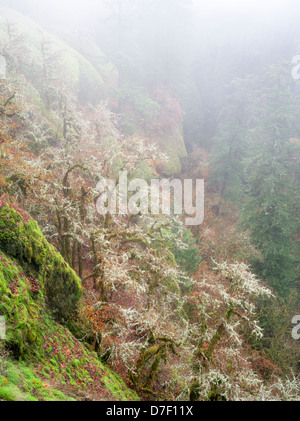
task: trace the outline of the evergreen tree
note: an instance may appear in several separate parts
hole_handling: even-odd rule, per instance
[[[219,127],[214,142],[212,164],[213,168],[212,177],[213,184],[218,186],[221,199],[227,199],[239,203],[244,188],[243,184],[244,160],[247,156],[249,152],[249,146],[247,137],[250,124],[250,116],[252,115],[253,99],[251,96],[252,92],[251,88],[255,83],[251,77],[243,79],[237,79],[233,80],[229,87],[228,92],[227,105],[222,112],[219,119]]]
[[[297,252],[294,237],[297,230],[297,193],[294,179],[295,169],[295,148],[290,142],[291,137],[297,135],[295,123],[299,106],[299,100],[291,94],[292,78],[281,69],[270,67],[257,90],[255,125],[252,129],[249,137],[251,144],[250,157],[246,160],[244,175],[247,181],[246,202],[243,210],[242,219],[243,225],[249,230],[254,244],[258,247],[262,254],[262,261],[253,262],[259,274],[268,280],[281,295],[285,295],[293,285],[296,278],[295,268]]]

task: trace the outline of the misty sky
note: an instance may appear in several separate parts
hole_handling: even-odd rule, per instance
[[[88,20],[94,21],[103,13],[103,6],[101,1],[97,0],[24,0],[0,0],[0,5],[13,5],[18,4],[22,11],[40,17],[46,21],[55,20],[76,23]],[[295,7],[300,2],[293,0],[192,0],[194,10],[204,16],[211,16],[222,15],[226,19],[226,15],[235,16],[247,15],[250,18],[257,17],[265,19],[275,19],[279,16],[283,17],[291,7]],[[134,4],[137,0],[128,0],[126,4]]]
[[[234,54],[241,54],[241,50],[251,50],[254,55],[265,49],[267,54],[271,49],[278,50],[278,58],[282,57],[290,61],[292,56],[300,53],[300,26],[297,21],[300,14],[300,0],[190,0],[193,8],[193,29],[190,35],[185,35],[185,41],[188,45],[193,44],[193,48],[198,48],[200,53],[205,49],[213,51],[213,46],[229,49]],[[70,38],[64,37],[64,33],[88,35],[90,39],[97,38],[98,46],[105,48],[106,34],[101,33],[102,23],[109,17],[111,9],[105,8],[104,4],[116,4],[119,0],[0,0],[0,5],[15,7],[39,23],[46,29],[58,35],[68,42]],[[168,12],[165,17],[167,26],[174,18],[175,8],[171,6],[177,0],[148,0],[148,4],[155,1],[160,7],[168,3]],[[127,11],[130,15],[136,4],[146,4],[139,0],[121,0],[126,4]],[[153,32],[157,24],[154,17],[149,17],[148,32]],[[171,31],[177,31],[176,23]]]

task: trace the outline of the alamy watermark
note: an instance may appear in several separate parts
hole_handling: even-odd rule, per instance
[[[177,179],[171,180],[159,180],[155,179],[150,182],[140,179],[128,180],[128,172],[124,171],[119,174],[119,178],[117,182],[107,179],[102,179],[98,184],[96,189],[99,194],[96,206],[99,214],[104,216],[108,214],[115,215],[172,215],[186,215],[185,222],[186,226],[197,226],[202,224],[204,220],[204,199],[205,189],[204,180],[195,180],[187,179],[183,181]]]
[[[6,79],[6,68],[7,68],[6,64],[6,60],[4,56],[0,55],[0,80]]]
[[[292,320],[292,324],[296,325],[295,326],[292,331],[292,335],[293,339],[298,340],[300,339],[300,315],[296,315],[298,316],[294,316],[294,318]]]
[[[4,317],[2,316],[0,316],[0,340],[5,340],[6,338],[6,322]]]

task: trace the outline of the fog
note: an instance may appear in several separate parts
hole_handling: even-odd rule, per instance
[[[300,3],[294,0],[251,0],[246,1],[232,0],[195,1],[187,0],[88,0],[83,2],[76,0],[0,0],[0,5],[12,7],[36,21],[44,28],[62,39],[76,49],[95,65],[99,64],[99,58],[113,63],[119,71],[123,86],[146,89],[151,92],[156,85],[172,86],[172,91],[178,94],[186,105],[186,112],[189,116],[191,104],[195,102],[204,107],[206,126],[210,136],[215,133],[216,127],[214,120],[226,102],[226,90],[229,83],[237,77],[245,77],[250,74],[259,74],[265,66],[283,61],[291,63],[292,58],[300,52],[300,28],[297,18],[300,12]],[[194,133],[191,140],[187,134],[187,144],[194,144],[199,135]]]
[[[15,8],[50,27],[63,23],[67,28],[75,25],[81,29],[92,30],[94,25],[100,24],[101,20],[105,19],[112,9],[117,10],[120,3],[127,12],[134,12],[138,7],[145,8],[152,4],[162,8],[167,7],[168,11],[168,20],[172,20],[172,15],[177,6],[178,1],[162,0],[159,2],[154,1],[132,0],[123,1],[113,0],[87,0],[83,2],[78,0],[45,0],[41,1],[37,0],[1,0],[0,5]],[[213,0],[209,1],[199,0],[187,0],[189,1],[178,2],[183,4],[196,15],[196,22],[200,23],[208,19],[210,24],[214,26],[218,26],[220,31],[226,27],[226,30],[231,31],[226,25],[234,20],[237,25],[241,27],[241,21],[251,21],[253,26],[258,22],[263,22],[266,24],[275,25],[280,21],[291,25],[296,18],[296,12],[300,10],[299,2],[295,0]],[[155,26],[155,20],[151,23]],[[93,26],[86,28],[88,24]]]
[[[297,17],[300,12],[300,3],[294,0],[251,0],[246,1],[232,0],[195,1],[187,0],[88,0],[83,2],[76,0],[0,0],[0,5],[12,7],[36,21],[44,28],[61,38],[82,54],[95,65],[103,53],[122,73],[123,84],[129,86],[133,83],[151,90],[155,84],[172,85],[172,90],[183,96],[183,85],[196,85],[198,89],[195,100],[199,97],[210,115],[217,113],[222,105],[228,83],[237,77],[244,77],[249,74],[258,73],[268,64],[277,63],[283,60],[291,63],[293,57],[300,52],[300,30]],[[193,100],[185,98],[189,104]]]
[[[300,280],[299,276],[300,200],[300,0],[0,0],[0,325],[3,311],[9,337],[0,343],[0,400],[54,400],[55,396],[87,401],[120,400],[198,401],[299,400],[300,371],[299,336]]]

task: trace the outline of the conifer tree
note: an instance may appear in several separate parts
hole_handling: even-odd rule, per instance
[[[255,262],[255,266],[261,276],[268,279],[274,287],[280,294],[285,295],[293,285],[296,277],[295,267],[297,251],[294,236],[297,230],[297,194],[294,175],[296,170],[295,147],[291,144],[290,139],[297,136],[296,118],[299,107],[299,100],[293,96],[291,91],[292,79],[284,72],[284,68],[278,69],[270,67],[257,90],[256,111],[256,120],[249,136],[251,147],[249,158],[245,162],[244,176],[247,181],[246,202],[243,210],[242,219],[244,226],[249,230],[254,244],[258,247],[262,254],[262,262]]]

